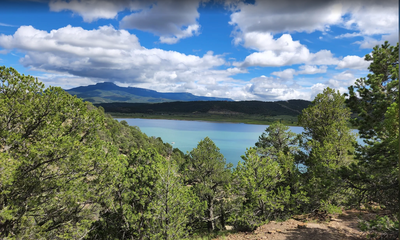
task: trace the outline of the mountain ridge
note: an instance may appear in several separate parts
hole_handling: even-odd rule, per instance
[[[82,98],[86,101],[89,101],[96,104],[101,103],[123,102],[130,103],[160,103],[164,102],[187,101],[234,101],[229,98],[222,98],[199,96],[194,95],[190,93],[184,92],[171,93],[169,92],[159,92],[152,90],[143,88],[131,87],[121,87],[111,82],[104,82],[102,83],[98,83],[94,85],[82,86],[70,89],[65,91],[80,98]]]

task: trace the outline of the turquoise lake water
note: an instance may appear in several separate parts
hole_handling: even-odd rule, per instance
[[[258,125],[238,123],[225,123],[217,122],[195,121],[173,120],[147,119],[125,119],[115,118],[119,121],[124,120],[131,126],[138,126],[142,132],[149,136],[161,137],[162,140],[171,144],[174,148],[178,148],[185,153],[191,150],[197,146],[198,142],[208,136],[217,146],[225,157],[227,163],[232,163],[235,167],[241,159],[241,156],[245,154],[246,148],[253,147],[258,140],[258,138],[269,125]],[[290,131],[298,134],[303,131],[303,127],[290,127]],[[358,142],[362,145],[362,140],[358,138]],[[357,129],[352,131],[357,134]]]
[[[194,121],[172,120],[146,119],[121,119],[117,118],[118,121],[125,120],[130,126],[138,126],[142,132],[149,136],[161,137],[162,140],[171,144],[174,148],[178,148],[185,153],[191,150],[197,146],[198,142],[208,136],[217,146],[225,157],[227,162],[232,163],[235,167],[241,159],[241,155],[244,155],[246,148],[253,147],[258,140],[258,138],[269,125],[257,125],[238,123],[226,123],[216,122]],[[304,129],[301,127],[290,127],[290,130],[295,133],[301,133]]]

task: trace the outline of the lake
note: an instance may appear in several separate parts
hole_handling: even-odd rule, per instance
[[[138,126],[142,132],[149,136],[161,137],[162,140],[171,144],[174,148],[178,148],[185,153],[191,150],[197,146],[198,142],[208,136],[216,145],[220,150],[221,153],[225,156],[227,163],[232,163],[235,167],[241,159],[241,156],[245,154],[246,148],[253,147],[258,140],[258,138],[269,125],[258,125],[238,123],[226,123],[216,122],[196,121],[174,120],[123,118],[115,118],[119,121],[124,120],[131,126]],[[304,129],[301,127],[295,127],[291,126],[289,130],[297,134],[301,133]],[[357,137],[357,141],[361,144],[363,144],[361,139]],[[353,130],[354,134],[358,132],[357,130]]]
[[[171,144],[174,148],[178,148],[185,153],[191,150],[197,146],[198,142],[208,136],[217,146],[225,157],[227,162],[232,163],[235,167],[243,154],[244,155],[246,148],[253,147],[258,140],[258,138],[269,125],[257,125],[238,123],[227,123],[215,122],[195,121],[173,120],[147,119],[139,119],[115,118],[119,121],[124,120],[131,126],[137,126],[148,136],[152,136],[161,137],[163,141]],[[303,131],[303,127],[290,127],[290,130],[295,133],[300,133]]]

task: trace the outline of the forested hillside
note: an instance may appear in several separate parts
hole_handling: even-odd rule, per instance
[[[309,106],[310,102],[305,100],[290,100],[286,101],[267,102],[257,101],[241,101],[237,102],[223,101],[203,101],[181,102],[155,103],[156,104],[136,103],[110,103],[94,104],[97,106],[102,106],[106,112],[131,113],[188,113],[210,113],[245,114],[271,116],[282,115],[296,116],[300,114],[302,110]]]
[[[125,121],[117,122],[102,109],[71,95],[58,87],[44,88],[44,84],[30,76],[21,75],[13,68],[0,67],[0,238],[5,239],[196,239],[200,236],[213,236],[230,225],[235,231],[250,231],[271,220],[285,220],[295,215],[313,212],[340,212],[342,207],[355,208],[377,206],[387,214],[372,221],[361,221],[363,229],[379,235],[383,231],[386,236],[395,237],[398,231],[399,193],[399,104],[398,59],[399,47],[386,44],[374,48],[372,54],[365,57],[370,63],[370,74],[350,87],[348,100],[338,91],[326,87],[300,114],[299,122],[304,128],[303,134],[294,134],[279,122],[270,125],[260,136],[258,142],[245,152],[237,166],[228,164],[216,145],[208,137],[199,141],[198,146],[186,154],[157,138],[145,136],[137,127],[129,126]],[[366,145],[357,145],[356,137],[348,127],[349,120],[357,128]],[[352,112],[360,116],[356,119],[349,119]]]

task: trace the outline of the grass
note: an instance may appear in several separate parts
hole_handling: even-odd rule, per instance
[[[130,118],[153,119],[161,119],[180,120],[199,121],[222,122],[237,123],[254,124],[265,125],[269,125],[277,121],[279,121],[284,124],[288,126],[297,126],[297,116],[282,115],[274,116],[253,115],[245,114],[210,114],[206,113],[174,114],[169,113],[159,114],[128,113],[106,112],[115,118]]]

